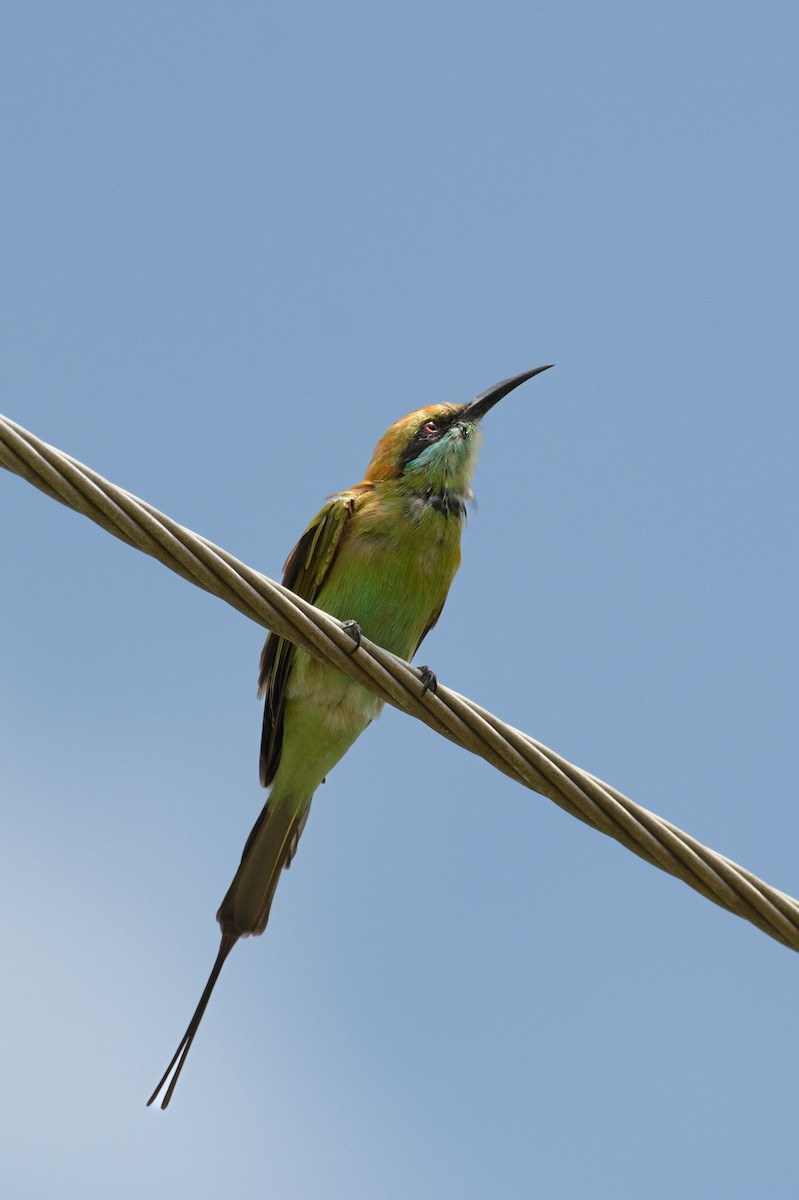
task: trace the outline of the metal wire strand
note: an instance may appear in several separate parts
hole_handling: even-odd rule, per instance
[[[336,620],[209,542],[0,414],[0,465],[27,480],[44,493],[86,516],[117,537],[153,557],[178,574],[226,602],[257,623],[278,633],[367,687],[381,699],[414,716],[451,741],[476,754],[519,783],[543,795],[580,820],[611,837],[648,862],[682,880],[706,898],[753,923],[767,935],[799,951],[799,902],[612,788],[466,698],[440,684],[435,692],[425,691],[418,671],[365,638],[353,654],[351,637]]]

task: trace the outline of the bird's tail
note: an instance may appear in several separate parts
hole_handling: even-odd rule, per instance
[[[282,869],[289,866],[294,855],[310,809],[311,798],[299,805],[284,798],[278,800],[272,795],[264,807],[246,842],[239,867],[217,914],[222,933],[219,951],[202,995],[184,1035],[170,1063],[147,1104],[151,1106],[169,1079],[161,1106],[164,1110],[168,1105],[217,980],[228,955],[240,937],[262,934],[266,926],[272,901]]]
[[[226,959],[238,939],[237,935],[223,933],[217,957],[199,1002],[183,1037],[165,1072],[147,1103],[148,1108],[153,1103],[169,1079],[160,1107],[165,1110],[168,1105],[210,998],[213,989]]]
[[[246,842],[239,867],[216,915],[224,936],[226,932],[242,937],[262,934],[267,924],[272,901],[282,869],[289,867],[294,856],[310,810],[311,798],[299,803],[286,797],[277,797],[273,792],[258,818]]]

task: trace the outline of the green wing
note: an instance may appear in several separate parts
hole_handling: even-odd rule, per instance
[[[334,562],[344,530],[354,508],[357,496],[356,492],[345,492],[332,497],[310,524],[290,554],[284,566],[283,584],[307,601],[314,602]],[[261,784],[266,788],[272,782],[280,760],[287,684],[295,651],[294,644],[270,632],[262,651],[259,679],[259,696],[266,694],[261,746],[260,767]]]
[[[413,652],[410,656],[410,661],[414,658],[427,634],[431,631],[436,624],[443,610],[443,604],[433,615],[419,639]]]

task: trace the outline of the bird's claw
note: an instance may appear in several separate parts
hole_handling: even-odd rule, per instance
[[[423,685],[422,694],[423,697],[429,690],[432,694],[436,694],[438,684],[437,677],[428,666],[424,665],[418,668],[421,681]]]
[[[342,623],[341,627],[349,636],[353,638],[355,644],[349,652],[350,655],[354,654],[360,647],[362,640],[362,632],[359,624],[354,620],[347,620]]]

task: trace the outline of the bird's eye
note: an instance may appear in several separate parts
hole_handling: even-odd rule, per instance
[[[422,431],[431,434],[437,433],[439,430],[439,423],[434,420],[427,420],[422,426]]]

